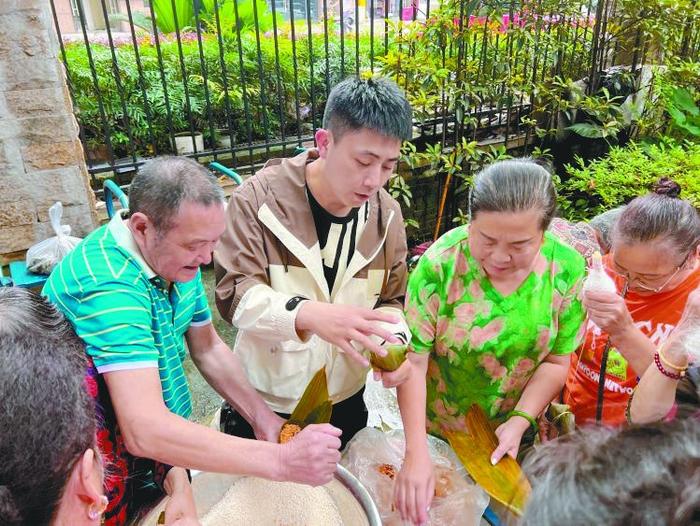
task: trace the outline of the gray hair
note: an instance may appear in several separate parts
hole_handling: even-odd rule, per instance
[[[469,206],[469,216],[474,219],[480,211],[499,212],[520,212],[534,209],[540,212],[540,228],[544,231],[548,228],[555,214],[557,205],[555,188],[550,173],[544,168],[528,158],[497,161],[481,171],[475,176],[470,193]]]
[[[653,192],[634,199],[625,208],[615,225],[612,242],[635,243],[645,242],[657,239],[668,241],[675,250],[686,255],[695,250],[700,242],[700,216],[691,203],[679,198],[681,190],[680,185],[664,177],[656,185]]]
[[[331,132],[337,141],[347,132],[368,129],[389,137],[405,140],[412,138],[412,109],[404,94],[393,80],[381,77],[362,79],[351,77],[339,83],[331,90],[324,112],[323,127]]]
[[[568,435],[539,447],[526,459],[523,468],[531,483],[533,490],[521,521],[522,526],[552,526],[562,524],[569,526],[587,526],[593,524],[604,524],[610,526],[626,526],[631,524],[643,526],[696,524],[700,514],[700,423],[695,418],[668,423],[658,423],[620,429],[603,428],[589,428]]]
[[[612,233],[616,222],[625,208],[626,207],[620,206],[597,215],[590,220],[589,224],[595,229],[598,234],[599,241],[604,252],[608,252],[611,246]]]
[[[44,298],[24,289],[16,288],[0,288],[0,398],[2,405],[0,416],[0,525],[49,524],[54,517],[74,465],[85,451],[95,446],[95,407],[85,387],[86,359],[83,345],[61,313]]]
[[[183,202],[189,202],[209,206],[224,202],[224,194],[215,177],[204,167],[192,159],[180,156],[163,156],[149,160],[140,167],[129,188],[129,213],[144,213],[161,233],[171,228],[173,219]]]

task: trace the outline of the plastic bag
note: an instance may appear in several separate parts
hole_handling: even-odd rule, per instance
[[[599,252],[595,252],[592,257],[592,267],[583,285],[583,292],[603,292],[615,294],[617,293],[617,289],[615,283],[605,270],[602,263],[602,258]]]
[[[367,489],[372,496],[380,512],[383,526],[399,526],[403,524],[398,511],[393,509],[393,487],[395,478],[390,478],[391,470],[397,475],[403,460],[405,447],[403,431],[396,430],[385,433],[377,429],[368,427],[357,433],[347,446],[340,463],[354,474]],[[489,500],[487,494],[470,480],[463,467],[448,444],[432,436],[428,436],[429,451],[434,464],[436,483],[435,495],[429,513],[429,526],[452,526],[458,524],[462,526],[478,525]]]
[[[50,222],[57,236],[49,238],[38,243],[29,248],[26,255],[26,259],[27,269],[31,272],[42,274],[49,274],[53,269],[81,240],[81,238],[70,236],[71,229],[69,225],[61,225],[61,221],[63,208],[61,202],[57,202],[49,208],[49,214]]]

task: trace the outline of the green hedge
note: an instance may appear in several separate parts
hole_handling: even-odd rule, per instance
[[[560,185],[559,192],[560,206],[566,218],[573,220],[585,220],[605,211],[628,202],[637,196],[648,192],[661,177],[668,177],[677,182],[682,188],[681,196],[700,208],[700,144],[687,142],[681,144],[669,142],[661,142],[657,144],[641,144],[633,143],[625,147],[613,147],[606,157],[586,165],[579,159],[576,165],[566,165],[566,175]]]

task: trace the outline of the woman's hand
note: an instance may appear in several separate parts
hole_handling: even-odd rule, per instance
[[[630,314],[622,297],[617,294],[606,292],[590,291],[584,294],[583,303],[587,311],[589,319],[611,336],[614,337],[634,328],[634,323]]]
[[[165,524],[169,526],[199,525],[191,486],[186,471],[182,468],[172,467],[166,476],[164,486],[169,498],[165,507]]]
[[[373,374],[374,381],[381,381],[384,387],[387,388],[397,387],[407,381],[411,376],[413,368],[411,361],[407,358],[395,371],[383,371],[378,369],[374,369]]]
[[[523,435],[530,425],[528,420],[520,416],[512,416],[494,431],[499,440],[499,444],[492,454],[491,459],[492,466],[496,464],[507,454],[515,459],[517,456],[521,440]]]
[[[406,454],[402,468],[397,476],[394,488],[394,502],[400,514],[402,521],[408,521],[415,525],[423,525],[428,523],[428,511],[434,494],[435,482],[433,465],[427,447],[419,452]]]

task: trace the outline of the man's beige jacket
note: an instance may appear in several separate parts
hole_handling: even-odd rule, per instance
[[[330,292],[325,278],[316,229],[306,192],[305,169],[307,163],[318,156],[314,149],[292,158],[272,160],[234,191],[227,209],[227,228],[214,253],[216,280],[216,302],[221,316],[238,328],[234,351],[240,358],[250,381],[273,410],[290,414],[314,373],[325,364],[329,383],[329,393],[334,404],[356,394],[364,385],[367,371],[338,349],[314,335],[305,340],[295,330],[295,319],[304,298],[330,303],[387,309],[402,321],[391,331],[409,333],[402,315],[402,309],[407,277],[406,260],[406,238],[401,211],[397,202],[383,189],[370,199],[367,222],[345,273],[336,277],[334,289]]]

